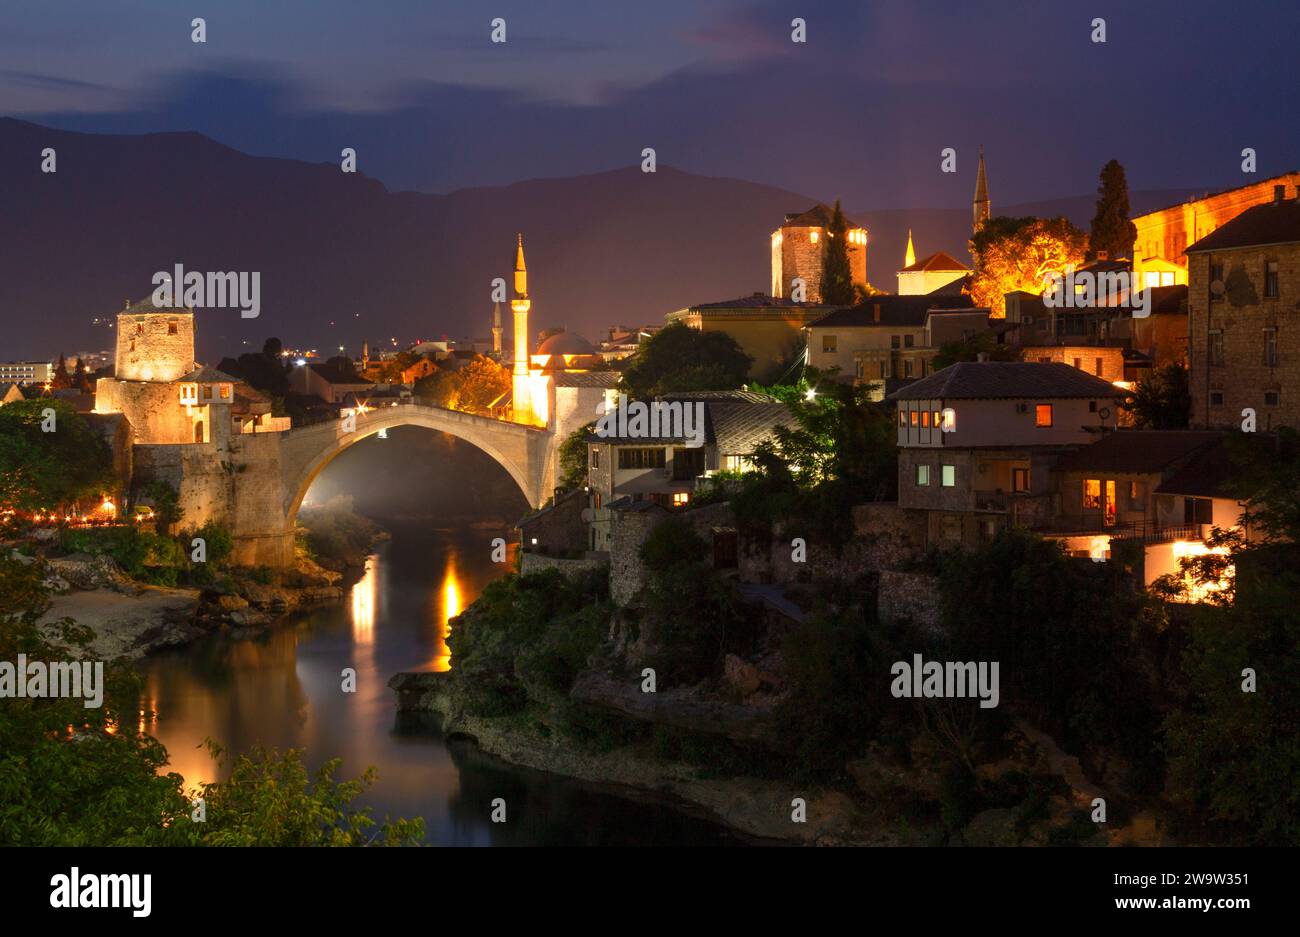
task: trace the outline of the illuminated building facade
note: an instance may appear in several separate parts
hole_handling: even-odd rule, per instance
[[[782,226],[771,235],[771,266],[772,280],[771,295],[776,298],[788,297],[799,302],[818,303],[822,301],[821,289],[822,259],[833,210],[819,203],[803,213],[787,215]],[[852,284],[867,287],[867,230],[846,217],[848,243],[847,248]],[[803,280],[805,291],[803,296],[795,296],[791,283],[796,278]]]

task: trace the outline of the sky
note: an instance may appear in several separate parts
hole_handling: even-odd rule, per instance
[[[948,207],[969,202],[968,179],[940,172],[941,150],[952,147],[961,161],[985,146],[995,202],[1009,203],[1090,193],[1104,161],[1120,158],[1132,188],[1227,187],[1300,166],[1299,3],[1240,0],[1230,6],[1201,0],[1088,0],[711,2],[707,0],[568,2],[545,0],[440,3],[409,0],[231,0],[178,4],[173,0],[6,0],[0,15],[0,114],[70,130],[119,134],[192,129],[249,154],[337,162],[343,146],[356,149],[359,169],[394,190],[442,192],[540,177],[577,175],[638,164],[644,147],[654,147],[659,162],[692,172],[767,183],[861,209]],[[1259,175],[1242,176],[1242,149],[1256,150]],[[192,17],[206,19],[206,43],[191,42]],[[490,42],[495,17],[506,21],[506,43]],[[807,42],[790,41],[794,18],[805,21]],[[1096,18],[1105,19],[1106,43],[1092,42]]]

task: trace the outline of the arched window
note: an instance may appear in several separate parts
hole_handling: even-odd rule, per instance
[[[204,433],[204,422],[201,420],[195,422],[194,427],[194,442],[199,443],[205,442]]]

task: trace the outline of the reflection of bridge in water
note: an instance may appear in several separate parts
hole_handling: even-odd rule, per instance
[[[233,532],[236,542],[236,561],[248,565],[289,566],[293,561],[293,533],[297,512],[313,480],[336,456],[359,441],[397,426],[417,426],[450,434],[484,451],[505,469],[519,487],[531,507],[538,508],[552,492],[555,474],[555,432],[549,428],[538,428],[410,401],[361,407],[348,417],[272,433],[237,436],[231,455],[235,455]]]

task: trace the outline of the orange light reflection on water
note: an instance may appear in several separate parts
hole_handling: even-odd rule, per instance
[[[464,610],[460,584],[456,574],[455,565],[449,558],[440,592],[440,607],[437,611],[438,635],[435,642],[435,655],[432,665],[433,672],[448,672],[451,668],[451,652],[446,642],[451,630],[450,621]]]
[[[372,556],[367,558],[363,576],[351,589],[351,607],[354,644],[367,645],[373,643],[376,603],[377,575],[376,571],[377,557]]]

